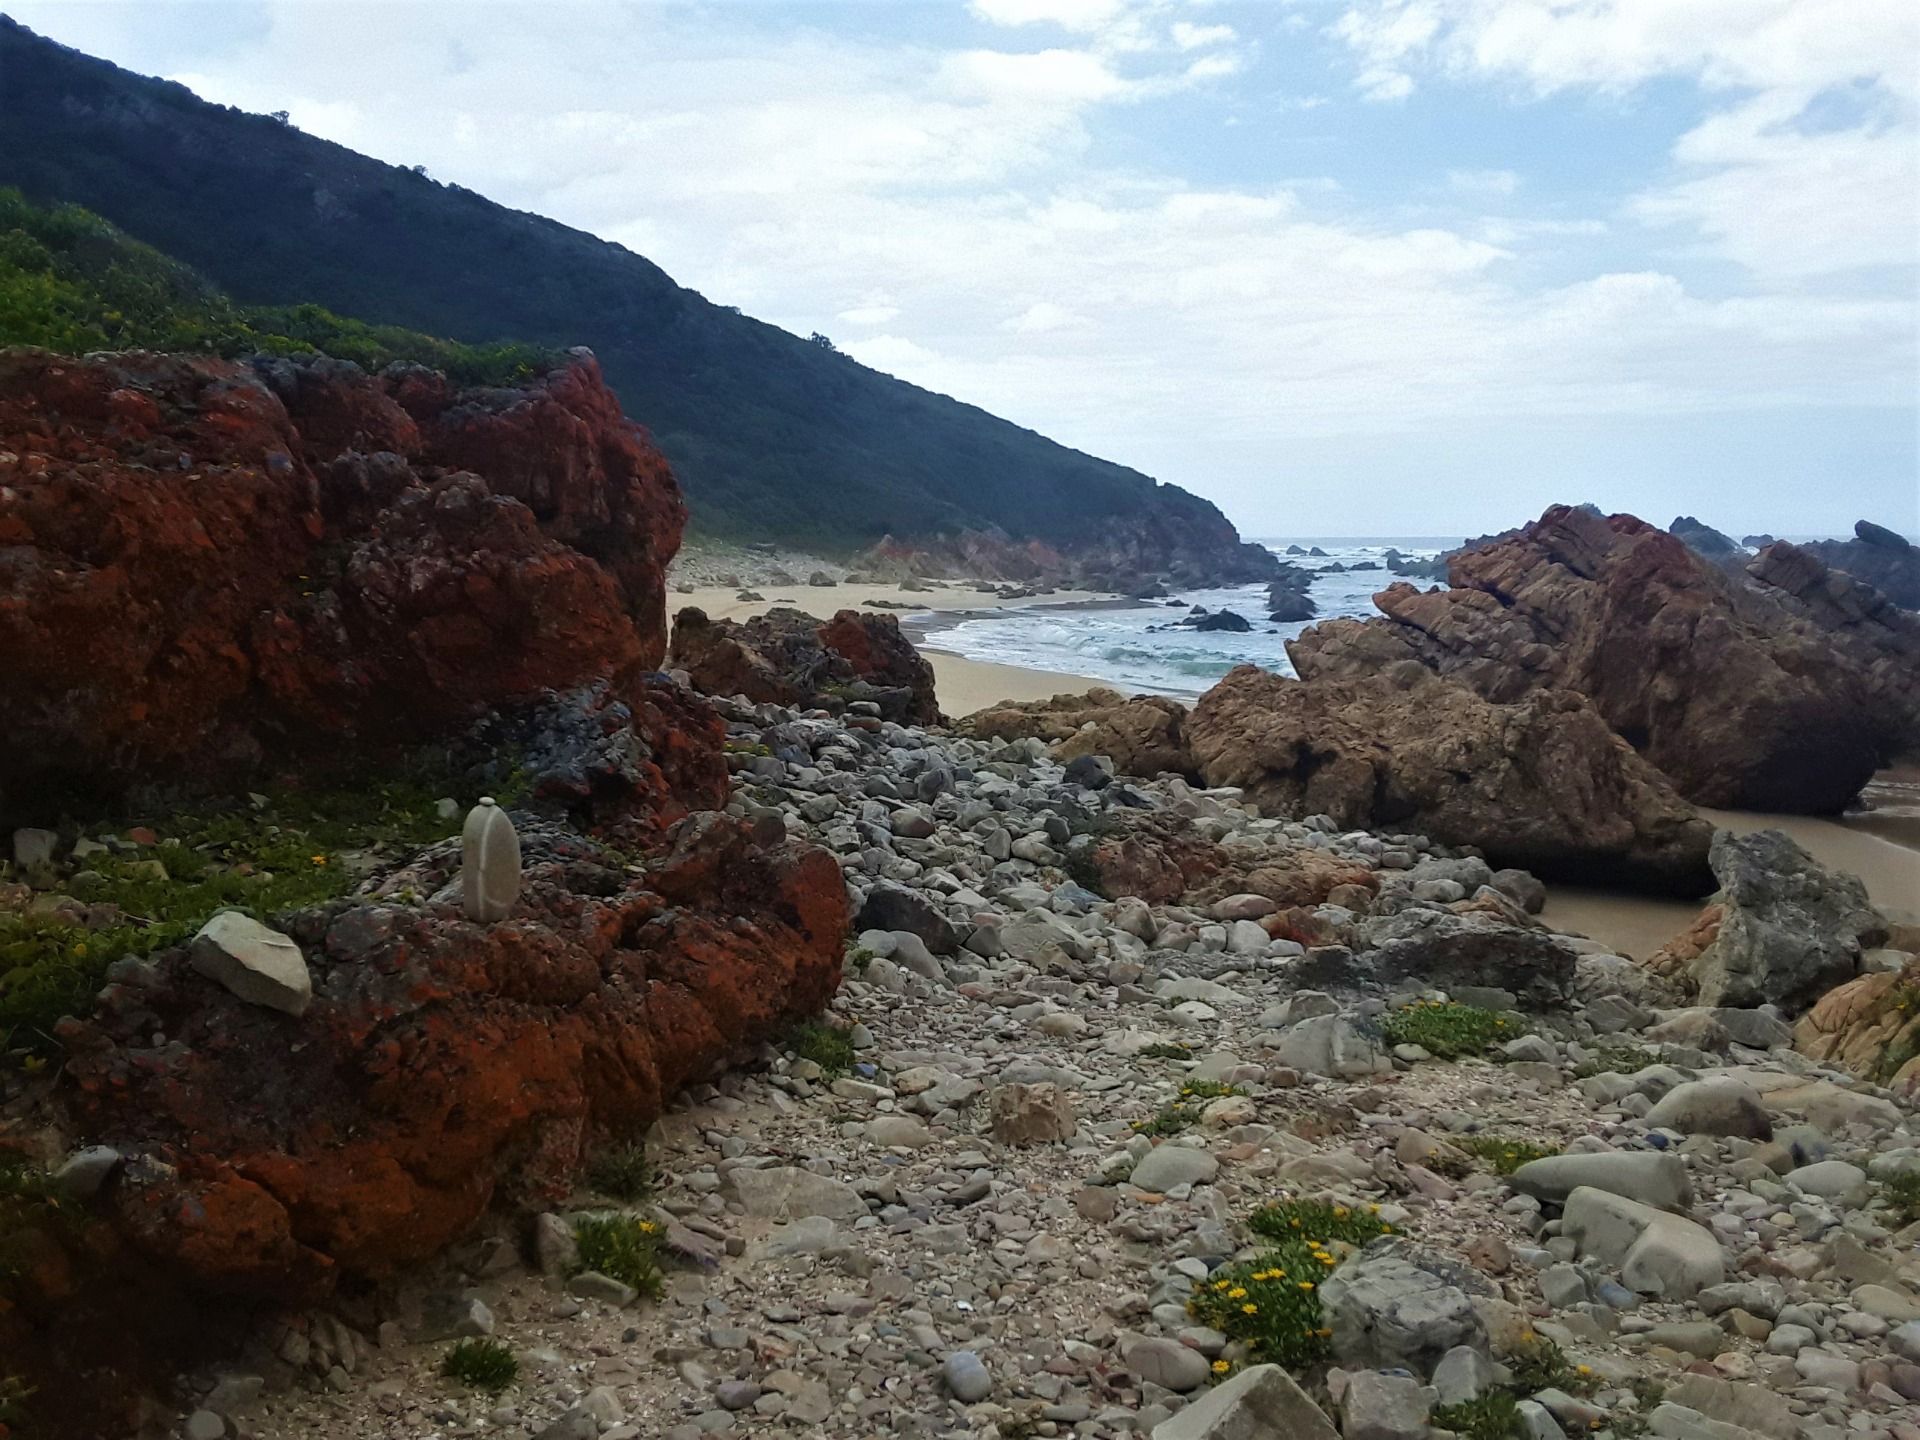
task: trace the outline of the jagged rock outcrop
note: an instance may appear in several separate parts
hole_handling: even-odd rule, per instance
[[[883,716],[903,723],[930,724],[940,721],[932,668],[905,637],[896,618],[843,610],[824,623],[798,610],[782,606],[743,621],[713,620],[696,607],[687,607],[675,617],[669,663],[688,672],[696,689],[712,695],[743,695],[756,702],[803,705],[866,699],[879,705]]]
[[[1831,568],[1842,571],[1876,590],[1894,604],[1908,610],[1920,610],[1920,548],[1890,529],[1863,519],[1854,525],[1855,539],[1809,542],[1803,548]]]
[[[1324,812],[1342,826],[1411,829],[1452,843],[1478,846],[1497,862],[1552,875],[1695,895],[1711,887],[1706,861],[1712,831],[1662,778],[1609,730],[1589,703],[1571,692],[1544,689],[1500,705],[1403,663],[1389,675],[1360,680],[1298,681],[1240,666],[1200,699],[1185,725],[1185,736],[1207,784],[1241,786],[1266,812],[1300,817]]]
[[[980,710],[960,723],[961,732],[983,739],[1003,740],[1036,737],[1048,742],[1054,758],[1067,761],[1085,755],[1107,755],[1121,773],[1150,777],[1165,771],[1187,774],[1194,768],[1180,731],[1187,707],[1165,697],[1143,695],[1128,697],[1105,687],[1095,687],[1082,694],[1061,694],[1044,701],[1006,702]]]
[[[1740,835],[1721,830],[1714,835],[1710,862],[1722,887],[1717,897],[1722,913],[1717,931],[1686,968],[1702,1006],[1756,1006],[1773,1002],[1790,1014],[1804,1010],[1825,992],[1857,975],[1864,950],[1879,945],[1887,936],[1887,924],[1870,903],[1863,883],[1854,876],[1825,869],[1779,829]]]
[[[1559,506],[1514,534],[1456,554],[1451,562],[1452,589],[1425,591],[1398,584],[1374,597],[1384,618],[1328,621],[1307,631],[1287,647],[1298,672],[1308,679],[1372,674],[1409,658],[1502,704],[1543,688],[1570,689],[1588,697],[1603,718],[1698,804],[1825,814],[1842,808],[1889,755],[1920,740],[1920,627],[1864,587],[1832,578],[1811,557],[1776,544],[1736,576],[1721,572],[1673,536],[1636,519]]]
[[[421,738],[471,720],[492,705],[606,676],[631,677],[659,663],[664,647],[663,570],[679,544],[685,513],[671,474],[642,431],[621,416],[591,356],[577,351],[565,367],[518,390],[457,391],[440,376],[408,367],[375,377],[337,360],[264,359],[258,364],[140,353],[69,359],[31,350],[0,356],[0,666],[9,681],[0,691],[0,792],[198,773],[232,775],[274,752]]]
[[[1920,1082],[1920,961],[1910,958],[1899,968],[1861,975],[1826,992],[1798,1022],[1794,1032],[1794,1048],[1820,1064],[1841,1068],[1863,1079],[1910,1094]]]

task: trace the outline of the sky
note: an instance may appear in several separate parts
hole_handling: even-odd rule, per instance
[[[286,110],[301,129],[628,245],[701,294],[802,334],[821,331],[855,359],[1215,499],[1249,535],[1466,535],[1517,523],[1555,501],[1591,501],[1664,523],[1685,511],[1738,535],[1842,532],[1862,514],[1920,536],[1920,2],[1894,0],[870,0],[865,3],[407,3],[0,0],[21,24],[248,111]]]

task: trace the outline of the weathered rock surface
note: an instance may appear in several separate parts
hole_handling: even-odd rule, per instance
[[[1338,1432],[1326,1415],[1280,1366],[1265,1364],[1247,1367],[1172,1418],[1162,1422],[1152,1430],[1152,1440],[1337,1440]]]
[[[1698,894],[1710,887],[1705,861],[1712,830],[1655,770],[1617,738],[1586,700],[1565,691],[1545,690],[1499,705],[1410,665],[1387,676],[1303,683],[1249,667],[1238,668],[1202,697],[1184,727],[1199,769],[1209,784],[1240,786],[1269,813],[1297,816],[1324,813],[1346,827],[1402,826],[1483,850],[1495,861],[1545,874],[1623,883],[1665,892]]]
[[[1498,1293],[1490,1281],[1472,1269],[1401,1239],[1382,1239],[1337,1269],[1319,1289],[1336,1357],[1344,1363],[1387,1368],[1403,1366],[1425,1377],[1447,1351],[1464,1344],[1484,1349],[1487,1339],[1486,1325],[1473,1304],[1474,1298]]]
[[[1712,941],[1700,950],[1686,970],[1703,1004],[1711,1006],[1753,1006],[1775,1002],[1791,1015],[1807,1008],[1825,992],[1856,976],[1863,952],[1887,938],[1887,924],[1869,902],[1864,885],[1856,876],[1825,869],[1782,831],[1764,830],[1738,836],[1725,830],[1715,834],[1711,862],[1722,887],[1717,899],[1723,913]]]
[[[1920,1079],[1920,969],[1911,958],[1902,968],[1865,974],[1829,990],[1800,1019],[1794,1028],[1794,1048],[1818,1062],[1840,1068],[1862,1078],[1908,1092]]]
[[[1672,535],[1634,519],[1556,505],[1537,522],[1452,557],[1449,590],[1423,592],[1401,583],[1375,597],[1384,617],[1369,621],[1333,620],[1310,629],[1288,646],[1297,670],[1306,679],[1367,675],[1409,658],[1502,704],[1543,688],[1571,689],[1589,697],[1602,718],[1697,803],[1749,809],[1825,813],[1841,810],[1888,755],[1920,738],[1920,623],[1849,577],[1836,580],[1815,556],[1780,544],[1768,548],[1736,576],[1725,573]]]
[[[1081,695],[1059,695],[1044,701],[1002,703],[977,712],[961,723],[960,731],[982,739],[1001,740],[1036,737],[1049,743],[1054,758],[1068,760],[1084,755],[1107,755],[1121,773],[1150,777],[1166,771],[1187,774],[1194,768],[1180,731],[1187,707],[1162,696],[1126,696],[1097,686]]]
[[[830,855],[793,842],[764,847],[746,822],[700,812],[649,838],[632,824],[623,834],[647,856],[642,874],[607,885],[621,870],[578,866],[594,847],[568,830],[529,829],[527,885],[514,920],[478,927],[461,917],[456,891],[430,905],[367,901],[288,917],[313,973],[313,1001],[297,1022],[226,994],[177,951],[115,973],[96,1016],[67,1028],[73,1126],[126,1157],[109,1197],[113,1218],[138,1249],[203,1287],[282,1298],[325,1294],[342,1274],[379,1275],[432,1255],[469,1227],[504,1184],[530,1190],[567,1183],[591,1134],[643,1127],[677,1089],[737,1059],[796,1017],[820,1009],[837,985],[848,901]],[[457,869],[457,844],[448,843],[388,881],[389,890],[436,894]],[[145,1045],[155,1027],[170,1037],[164,1052]]]
[[[756,702],[804,706],[829,701],[872,701],[888,719],[929,725],[940,720],[931,667],[900,631],[898,619],[843,609],[823,623],[799,610],[780,607],[743,621],[712,620],[692,606],[676,615],[670,650],[671,663],[688,672],[696,689],[712,695],[743,695]]]
[[[22,350],[0,359],[0,664],[9,678],[0,695],[0,789],[24,804],[35,789],[198,773],[228,778],[272,752],[432,737],[501,703],[610,676],[630,678],[659,663],[665,645],[663,571],[678,545],[685,511],[667,464],[619,410],[589,354],[521,389],[459,392],[433,373],[403,366],[375,378],[339,361],[275,359],[260,364],[134,353],[75,360]]]

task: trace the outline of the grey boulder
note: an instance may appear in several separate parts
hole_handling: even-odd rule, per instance
[[[1280,1366],[1265,1363],[1244,1369],[1153,1429],[1150,1440],[1340,1440],[1331,1421]]]
[[[1496,1297],[1499,1291],[1478,1272],[1396,1237],[1378,1239],[1321,1283],[1320,1294],[1326,1323],[1332,1330],[1333,1355],[1344,1365],[1407,1369],[1426,1376],[1448,1351],[1464,1344],[1483,1351],[1489,1343],[1485,1324],[1473,1304],[1474,1297]]]
[[[1724,830],[1715,833],[1709,861],[1721,885],[1720,900],[1726,911],[1717,937],[1689,966],[1702,1006],[1753,1007],[1773,1002],[1792,1015],[1804,1010],[1826,991],[1856,975],[1864,950],[1882,944],[1888,931],[1884,920],[1869,902],[1864,884],[1852,875],[1826,870],[1784,832],[1764,829],[1741,837]]]

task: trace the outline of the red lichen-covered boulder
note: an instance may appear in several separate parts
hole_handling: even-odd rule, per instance
[[[429,1257],[465,1231],[496,1198],[563,1195],[591,1136],[637,1133],[681,1087],[742,1059],[796,1018],[819,1011],[837,987],[848,913],[845,885],[830,853],[793,842],[763,845],[744,821],[700,811],[663,833],[638,878],[565,826],[522,819],[528,883],[514,915],[489,927],[466,921],[457,904],[370,900],[296,915],[288,925],[312,969],[315,1001],[300,1018],[243,1002],[195,971],[179,950],[119,975],[93,1018],[66,1026],[72,1128],[127,1157],[102,1203],[141,1254],[204,1289],[293,1302],[326,1294],[342,1274],[378,1276]],[[434,890],[457,870],[457,845],[433,849],[381,887],[387,894]]]
[[[895,618],[843,610],[824,623],[794,608],[778,607],[744,621],[712,620],[699,608],[687,607],[675,616],[669,662],[688,673],[697,690],[714,695],[741,695],[754,702],[805,706],[835,700],[872,700],[885,717],[904,723],[937,724],[940,719],[931,667],[907,640]]]
[[[412,369],[377,377],[326,359],[225,360],[140,353],[74,359],[17,350],[0,357],[0,686],[0,792],[12,798],[73,783],[232,773],[272,752],[421,738],[497,704],[658,665],[664,651],[664,571],[683,530],[684,508],[665,462],[620,411],[588,354],[519,389],[456,392]]]
[[[1777,544],[1734,575],[1710,563],[1673,535],[1633,518],[1556,505],[1533,524],[1451,558],[1451,589],[1424,591],[1400,583],[1374,597],[1384,616],[1369,621],[1333,620],[1308,630],[1287,647],[1297,670],[1306,679],[1364,677],[1409,658],[1502,704],[1543,688],[1571,690],[1587,697],[1607,722],[1697,803],[1750,809],[1821,813],[1841,810],[1889,755],[1920,742],[1920,620],[1805,551]]]

